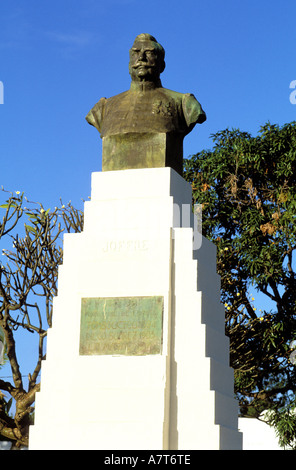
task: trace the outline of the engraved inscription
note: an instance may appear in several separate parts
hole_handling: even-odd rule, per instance
[[[148,245],[148,241],[146,240],[110,240],[112,241],[107,241],[102,248],[103,252],[119,252],[124,251],[128,252],[141,251],[147,251],[149,247]]]
[[[162,348],[163,297],[157,296],[151,297],[129,297],[107,298],[83,298],[81,304],[80,355],[138,355],[161,354]]]

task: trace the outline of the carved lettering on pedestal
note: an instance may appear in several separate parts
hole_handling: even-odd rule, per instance
[[[102,250],[104,253],[115,252],[128,252],[143,251],[147,251],[149,248],[149,244],[148,240],[109,240],[111,241],[106,241],[104,245],[103,246]]]

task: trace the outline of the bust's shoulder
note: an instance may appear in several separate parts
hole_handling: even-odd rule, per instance
[[[198,103],[193,93],[184,93],[175,91],[165,88],[161,88],[159,89],[158,89],[162,94],[167,96],[167,97],[172,99],[183,104],[186,104],[187,102],[194,103],[194,102]]]
[[[194,95],[191,93],[184,93],[175,91],[170,89],[164,88],[159,88],[160,91],[164,94],[173,98],[177,100],[183,100],[192,97],[195,99]]]
[[[201,123],[206,120],[206,116],[200,104],[192,93],[182,93],[167,89],[163,88],[163,92],[169,97],[177,102],[182,109],[186,122],[189,127],[196,123]]]
[[[110,97],[106,99],[105,105],[106,104],[112,104],[123,100],[129,96],[130,92],[130,90],[126,90],[128,91],[125,91]]]
[[[182,93],[177,92],[170,89],[164,88],[165,87],[161,87],[156,89],[156,93],[163,96],[167,98],[173,99],[174,101],[178,101],[182,100]]]

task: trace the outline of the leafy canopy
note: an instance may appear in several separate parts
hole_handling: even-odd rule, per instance
[[[235,385],[240,404],[241,413],[258,416],[265,409],[275,409],[279,412],[286,407],[295,406],[296,375],[294,366],[289,359],[291,353],[290,342],[296,338],[296,281],[295,276],[296,216],[296,122],[281,126],[268,124],[261,127],[257,136],[235,129],[218,132],[212,136],[214,145],[212,150],[205,150],[185,160],[184,176],[192,185],[194,203],[202,204],[203,233],[217,245],[218,258],[217,265],[222,285],[221,297],[226,307],[226,330],[231,342],[231,363],[235,371]],[[254,302],[259,294],[263,300],[259,310]],[[256,291],[255,297],[249,294]]]

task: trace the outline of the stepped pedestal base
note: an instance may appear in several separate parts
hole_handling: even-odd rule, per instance
[[[30,427],[29,449],[174,449],[242,449],[242,437],[238,430],[238,410],[233,391],[233,373],[229,365],[229,345],[224,333],[224,310],[220,302],[220,281],[216,271],[216,247],[196,232],[196,222],[191,214],[191,186],[171,168],[148,169],[115,171],[92,174],[92,200],[85,203],[85,224],[82,234],[65,234],[63,264],[59,269],[59,294],[54,300],[53,327],[48,331],[47,358],[42,364],[41,389],[36,398],[35,425]]]

